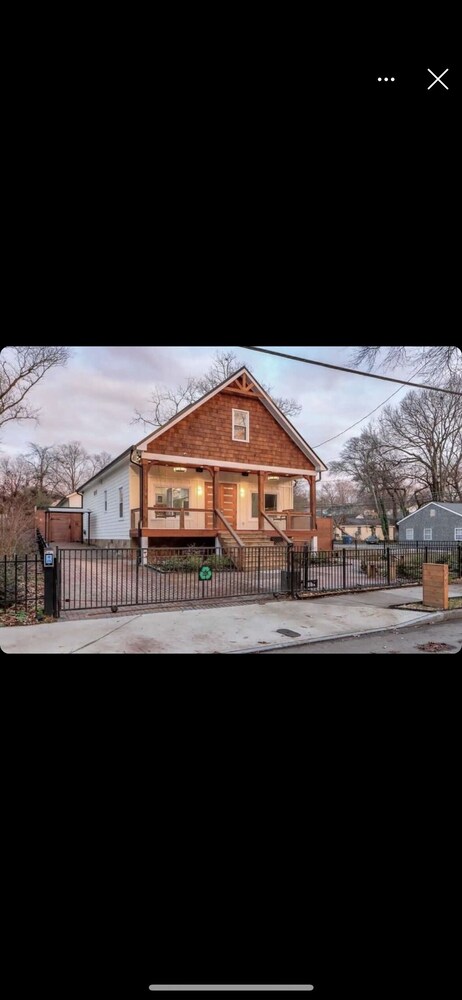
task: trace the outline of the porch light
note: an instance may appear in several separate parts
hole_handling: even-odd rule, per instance
[[[270,475],[266,478],[268,478],[268,480],[279,480],[280,477],[277,475]]]
[[[240,489],[240,496],[243,497],[245,496],[245,487],[241,486]]]
[[[244,477],[248,477],[249,473],[250,472],[245,471],[240,474]]]
[[[198,485],[197,488],[197,494],[198,496],[202,496],[203,492],[203,488],[202,485]]]
[[[173,471],[176,472],[182,473],[187,471],[186,467],[173,467]]]

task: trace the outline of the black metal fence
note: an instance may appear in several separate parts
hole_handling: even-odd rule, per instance
[[[44,611],[44,585],[43,564],[39,554],[31,556],[8,558],[4,556],[0,563],[0,624],[2,624],[2,617],[9,615],[17,616],[26,615],[30,612],[34,612],[36,617]]]
[[[423,562],[448,562],[451,580],[462,576],[462,544],[416,547],[393,545],[365,550],[341,550],[314,552],[306,546],[280,546],[230,547],[224,552],[209,548],[150,548],[143,552],[138,549],[109,549],[57,550],[56,568],[59,611],[111,609],[140,605],[152,605],[276,594],[290,594],[295,597],[308,591],[322,593],[378,587],[395,587],[421,582]]]
[[[450,579],[460,578],[462,574],[462,545],[449,543],[410,547],[409,543],[405,545],[394,544],[383,548],[378,546],[369,550],[345,548],[338,550],[313,553],[306,548],[293,548],[291,556],[291,593],[310,589],[322,592],[378,587],[396,587],[414,583],[421,583],[423,563],[448,563]]]

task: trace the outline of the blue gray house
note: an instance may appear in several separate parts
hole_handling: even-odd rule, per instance
[[[414,541],[423,542],[462,542],[462,503],[442,502],[433,501],[424,505],[419,509],[398,521],[398,542]]]

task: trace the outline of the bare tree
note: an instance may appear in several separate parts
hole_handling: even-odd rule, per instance
[[[29,466],[24,456],[21,455],[14,458],[7,456],[3,457],[0,461],[0,495],[3,500],[12,500],[25,493],[30,484],[31,478],[31,474]]]
[[[110,453],[103,451],[103,452],[94,454],[89,456],[89,460],[91,465],[91,471],[90,475],[95,475],[107,465],[110,463],[112,457]]]
[[[421,375],[430,377],[443,386],[452,375],[462,372],[462,352],[460,347],[453,346],[413,347],[398,346],[386,347],[376,347],[362,346],[354,350],[352,356],[352,363],[358,366],[363,365],[371,372],[379,364],[385,370],[391,370],[400,367],[411,369],[417,368]]]
[[[371,422],[361,433],[359,437],[350,438],[343,447],[340,459],[329,466],[333,473],[346,473],[359,488],[363,496],[369,496],[379,516],[385,540],[389,538],[389,521],[388,512],[391,507],[395,518],[399,510],[404,516],[408,513],[407,500],[409,485],[405,477],[405,469],[397,467],[396,460],[389,445],[385,444],[377,428]]]
[[[52,483],[54,492],[60,496],[64,497],[78,490],[78,487],[91,478],[111,460],[111,455],[106,452],[90,455],[78,440],[65,444],[54,446],[53,451]]]
[[[386,407],[380,421],[381,437],[387,445],[389,454],[399,475],[411,476],[414,481],[417,503],[422,504],[429,499],[462,502],[462,408],[459,397],[436,393],[430,390],[413,390],[407,394],[398,407]],[[454,376],[447,385],[457,391],[462,391],[462,376]]]
[[[149,401],[150,412],[144,414],[137,410],[131,423],[141,423],[145,426],[160,427],[187,406],[194,402],[228,378],[241,367],[242,363],[233,350],[225,350],[216,352],[210,368],[199,378],[189,377],[184,385],[180,385],[173,389],[163,386],[155,386]],[[272,387],[263,384],[263,388],[272,398],[281,411],[287,416],[297,416],[301,411],[302,407],[295,399],[272,396]]]
[[[0,426],[10,421],[16,421],[38,418],[39,410],[33,408],[29,400],[28,395],[33,388],[46,374],[52,368],[67,364],[70,353],[69,349],[64,347],[46,347],[31,346],[27,347],[6,347],[2,349],[0,360]]]
[[[33,442],[29,442],[29,451],[25,456],[29,469],[31,482],[41,499],[45,499],[47,494],[53,494],[54,470],[54,455],[53,446],[41,446]]]

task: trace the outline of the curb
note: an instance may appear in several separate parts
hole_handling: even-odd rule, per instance
[[[419,612],[417,617],[405,622],[400,623],[392,626],[385,626],[360,632],[352,632],[337,634],[324,635],[320,637],[299,639],[285,642],[265,645],[263,649],[261,646],[226,651],[225,655],[239,655],[247,653],[265,653],[269,651],[277,651],[296,646],[304,646],[310,644],[347,638],[355,638],[378,633],[404,628],[429,619],[441,619],[446,616],[446,612]]]

